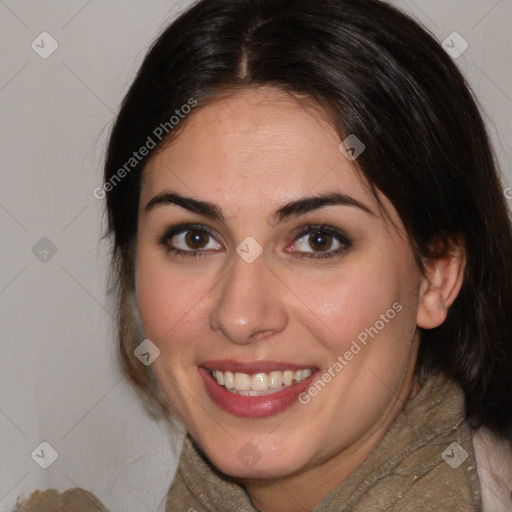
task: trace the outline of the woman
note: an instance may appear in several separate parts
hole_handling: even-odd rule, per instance
[[[251,511],[482,510],[510,510],[512,415],[512,239],[510,219],[482,119],[462,75],[438,43],[412,20],[379,0],[202,0],[181,15],[156,40],[124,100],[109,141],[102,194],[106,195],[110,234],[113,238],[113,291],[117,299],[120,355],[125,369],[154,416],[163,413],[186,427],[187,435],[176,475],[169,490],[166,510]],[[491,478],[485,468],[496,464],[499,450],[500,473]],[[494,448],[494,454],[483,455],[485,443]]]

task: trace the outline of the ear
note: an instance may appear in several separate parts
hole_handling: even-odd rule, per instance
[[[460,241],[451,240],[449,249],[444,251],[445,255],[441,257],[428,260],[425,265],[425,272],[420,285],[419,305],[417,315],[417,325],[422,328],[431,329],[441,325],[446,319],[449,307],[453,304],[462,287],[466,262],[465,251],[463,245]]]

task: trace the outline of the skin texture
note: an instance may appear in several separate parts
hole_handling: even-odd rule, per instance
[[[264,512],[310,510],[343,481],[367,458],[407,401],[419,391],[413,372],[420,339],[417,326],[431,328],[443,322],[448,308],[461,288],[463,256],[428,262],[426,275],[420,274],[402,223],[388,199],[382,199],[396,226],[381,212],[353,163],[339,151],[340,137],[318,108],[308,107],[277,89],[261,88],[235,93],[194,110],[173,142],[149,161],[143,174],[137,239],[136,298],[145,334],[162,352],[152,365],[162,388],[196,442],[220,470],[242,479],[255,506]],[[376,323],[396,302],[403,308],[306,406],[297,402],[285,411],[266,418],[241,418],[225,412],[210,399],[196,366],[206,360],[231,359],[242,361],[274,360],[327,371],[359,334]],[[202,249],[207,257],[177,257],[158,241],[171,225],[190,222],[207,226],[214,237],[205,236]],[[328,206],[272,225],[272,214],[283,204],[309,195],[340,192],[364,204],[372,213],[354,206]],[[222,210],[226,223],[211,220],[174,204],[160,205],[146,211],[145,206],[157,194],[170,191],[214,203]],[[333,226],[345,233],[351,243],[342,253],[326,259],[298,258],[335,251],[341,245],[334,239],[326,248],[314,246],[314,235],[296,238],[306,224]],[[250,265],[235,250],[250,235],[264,250]],[[249,468],[236,454],[249,442],[261,452],[261,460]],[[167,246],[192,251],[181,234],[167,241]]]

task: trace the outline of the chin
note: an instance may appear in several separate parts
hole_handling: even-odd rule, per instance
[[[307,458],[298,460],[296,455],[287,458],[277,456],[275,450],[271,450],[270,453],[265,453],[264,449],[260,450],[255,445],[250,442],[245,442],[240,450],[218,452],[207,450],[206,454],[211,463],[218,469],[225,474],[236,478],[253,479],[283,478],[303,469],[307,464]],[[293,449],[289,447],[289,454],[295,454],[300,451],[299,447]]]

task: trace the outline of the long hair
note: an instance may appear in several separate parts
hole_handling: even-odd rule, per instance
[[[500,436],[512,439],[512,237],[510,216],[486,129],[471,90],[453,61],[426,29],[396,9],[378,0],[201,0],[179,16],[154,42],[123,102],[110,137],[104,172],[108,225],[107,235],[112,235],[112,292],[117,301],[119,356],[128,375],[144,397],[149,410],[170,410],[151,370],[134,357],[134,349],[141,341],[141,331],[133,314],[134,256],[141,177],[147,159],[186,126],[186,118],[175,125],[170,119],[193,99],[199,107],[221,95],[237,89],[267,85],[309,99],[323,108],[342,137],[354,133],[367,147],[356,164],[376,195],[378,189],[391,201],[406,229],[420,269],[426,259],[447,255],[451,240],[459,239],[465,248],[467,261],[463,286],[444,323],[435,329],[422,331],[416,372],[423,376],[442,371],[462,385],[466,400],[466,416],[472,429],[485,425]],[[130,161],[137,149],[150,146],[149,138],[154,146],[145,157]]]

